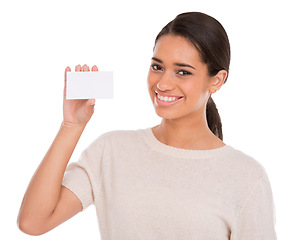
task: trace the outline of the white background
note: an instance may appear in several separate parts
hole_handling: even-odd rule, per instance
[[[297,225],[298,203],[297,187],[298,183],[297,164],[297,86],[298,79],[297,74],[298,37],[297,30],[297,3],[287,0],[281,1],[267,0],[236,1],[165,0],[135,1],[57,0],[45,1],[37,0],[15,1],[11,0],[1,3],[0,14],[1,33],[0,56],[0,93],[1,115],[0,119],[1,161],[0,185],[1,189],[0,239],[85,239],[88,233],[88,239],[100,239],[94,205],[52,231],[37,238],[23,234],[17,229],[16,220],[21,200],[32,175],[49,147],[59,128],[62,118],[62,98],[64,69],[69,65],[73,71],[76,64],[97,65],[101,70],[114,71],[114,100],[97,100],[95,113],[80,140],[71,160],[76,161],[82,151],[86,147],[99,135],[110,130],[147,128],[158,124],[160,120],[155,114],[147,90],[146,80],[155,37],[161,28],[181,12],[190,11],[200,11],[208,14],[219,20],[225,28],[230,38],[232,57],[229,79],[222,89],[213,96],[222,117],[225,143],[239,149],[257,159],[266,169],[271,182],[276,208],[276,228],[279,239],[298,239]]]

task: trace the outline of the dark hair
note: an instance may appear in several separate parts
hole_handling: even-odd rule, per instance
[[[197,12],[189,12],[187,13],[183,13],[179,15],[165,26],[157,36],[155,40],[155,44],[160,37],[167,34],[173,34],[187,38],[196,48],[200,55],[202,62],[206,63],[208,67],[209,76],[214,76],[221,70],[225,70],[229,73],[230,55],[230,46],[228,37],[226,32],[222,25],[214,18],[203,13]],[[210,129],[218,138],[223,139],[221,120],[216,106],[210,95],[207,103],[206,110],[207,122]],[[227,78],[226,78],[224,83],[226,82]]]

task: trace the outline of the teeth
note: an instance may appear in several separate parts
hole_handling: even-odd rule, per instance
[[[167,96],[164,97],[158,94],[157,95],[157,96],[160,100],[169,102],[177,100],[176,99],[176,97],[165,97]]]

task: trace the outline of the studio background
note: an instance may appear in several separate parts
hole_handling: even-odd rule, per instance
[[[103,133],[111,130],[147,128],[159,124],[160,120],[155,113],[148,94],[146,79],[150,64],[155,37],[164,25],[174,18],[177,14],[188,11],[200,11],[212,16],[221,22],[228,34],[230,40],[232,57],[228,81],[213,97],[222,119],[223,125],[224,142],[255,158],[265,167],[271,183],[276,207],[276,228],[278,239],[298,239],[297,227],[298,201],[297,187],[298,183],[297,164],[297,95],[297,57],[298,53],[297,14],[297,2],[288,0],[280,1],[259,0],[245,1],[188,1],[167,0],[163,1],[128,1],[65,0],[39,1],[35,0],[15,1],[11,0],[1,4],[0,13],[1,36],[0,53],[1,83],[0,90],[1,166],[0,183],[1,190],[0,239],[84,239],[99,239],[99,232],[94,205],[50,232],[37,238],[23,234],[17,227],[16,220],[23,195],[32,176],[51,144],[60,126],[62,119],[62,101],[64,70],[69,65],[73,71],[77,64],[97,65],[100,70],[114,71],[114,100],[97,100],[94,114],[87,126],[70,161],[77,161],[82,151],[96,138]]]

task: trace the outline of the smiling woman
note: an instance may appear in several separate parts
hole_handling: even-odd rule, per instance
[[[156,38],[152,60],[147,79],[149,93],[156,112],[163,119],[159,125],[144,129],[108,132],[97,138],[82,154],[78,162],[67,165],[75,146],[94,111],[94,100],[66,100],[64,94],[63,111],[63,120],[59,131],[53,143],[33,177],[25,194],[20,210],[18,221],[20,229],[26,233],[34,235],[40,235],[52,229],[92,204],[96,207],[100,232],[102,240],[159,239],[193,240],[199,239],[246,240],[258,239],[262,240],[275,239],[273,198],[269,181],[265,170],[256,160],[223,142],[220,118],[211,97],[226,81],[228,75],[230,58],[230,49],[227,34],[219,22],[206,14],[196,12],[180,14],[164,28]],[[75,71],[90,71],[88,65],[77,65]],[[67,72],[71,70],[68,66],[65,71],[65,82]],[[95,65],[91,70],[98,71]]]

